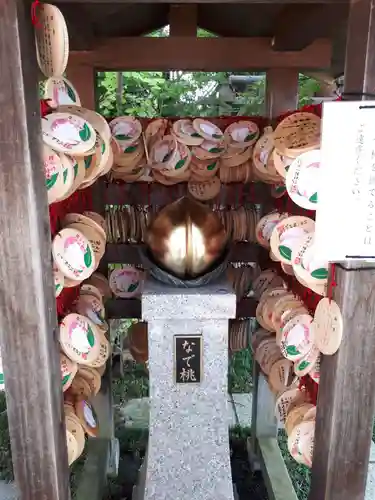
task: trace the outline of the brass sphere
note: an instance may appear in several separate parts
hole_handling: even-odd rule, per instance
[[[227,247],[228,238],[223,225],[218,214],[213,211],[207,206],[191,198],[184,197],[170,204],[163,208],[151,223],[147,232],[147,245],[155,261],[162,267],[179,278],[193,278],[202,275],[220,259]]]

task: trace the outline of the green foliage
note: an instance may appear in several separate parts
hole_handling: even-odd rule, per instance
[[[123,83],[118,90],[118,74],[113,72],[98,72],[98,83],[99,111],[105,116],[110,117],[124,115],[152,118],[158,117],[193,116],[211,117],[224,115],[235,116],[252,116],[264,114],[265,86],[265,78],[255,81],[247,87],[244,92],[238,92],[231,103],[222,102],[219,98],[219,89],[224,84],[228,84],[230,72],[197,72],[193,73],[180,71],[166,72],[150,72],[139,71],[123,73]],[[311,103],[311,99],[319,88],[319,82],[300,74],[300,86],[299,107]],[[256,75],[253,73],[242,73],[246,75]]]

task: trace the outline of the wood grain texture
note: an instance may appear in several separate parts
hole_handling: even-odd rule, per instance
[[[258,4],[262,3],[267,4],[290,4],[313,3],[329,3],[338,4],[347,3],[347,0],[200,0],[199,3],[206,4]],[[72,3],[85,4],[95,3],[108,4],[114,3],[125,4],[134,3],[134,0],[57,0],[56,4]],[[196,0],[137,0],[137,3],[158,4],[193,4],[197,3]]]
[[[169,33],[171,37],[176,36],[197,36],[197,20],[198,4],[171,4],[169,10]]]
[[[288,111],[295,110],[298,105],[299,86],[297,69],[276,68],[272,69],[269,69],[266,74],[266,116],[272,119]]]
[[[336,284],[333,297],[340,307],[343,319],[343,339],[339,350],[334,356],[324,356],[321,369],[311,490],[308,500],[363,500],[365,494],[375,406],[375,337],[374,333],[375,313],[375,271],[364,267],[359,263],[353,263],[357,270],[336,265]],[[345,92],[375,92],[375,63],[373,55],[375,48],[375,0],[353,0],[350,7],[345,69]]]
[[[261,458],[261,467],[267,490],[269,500],[297,500],[297,496],[295,491],[279,447],[278,445],[277,438],[272,438],[262,437],[258,441],[259,454]]]
[[[30,18],[30,10],[22,0],[4,0],[1,5],[0,16],[0,179],[0,323],[1,347],[7,391],[7,407],[15,475],[22,500],[68,500],[70,496],[65,431],[62,409],[61,378],[56,329],[57,323],[51,260],[50,230],[41,149],[40,112],[38,94],[35,45]]]
[[[340,349],[334,356],[323,356],[319,393],[311,490],[309,500],[341,500],[345,498],[352,500],[363,500],[367,476],[375,403],[374,383],[375,379],[375,337],[374,333],[375,315],[375,271],[363,270],[345,270],[336,265],[336,286],[333,299],[339,304],[344,322],[343,339]]]
[[[272,49],[271,38],[200,38],[180,36],[163,38],[145,37],[133,37],[113,38],[98,40],[95,49],[86,51],[71,51],[70,56],[70,61],[76,65],[85,64],[90,65],[99,70],[134,70],[153,70],[158,71],[181,70],[212,71],[245,70],[274,68],[325,69],[330,67],[331,59],[331,41],[327,39],[317,39],[302,51],[293,51],[277,52]]]
[[[89,65],[80,64],[78,65],[73,63],[75,62],[70,60],[67,69],[67,77],[73,84],[76,89],[81,100],[81,106],[86,108],[95,110],[95,75],[94,68]]]

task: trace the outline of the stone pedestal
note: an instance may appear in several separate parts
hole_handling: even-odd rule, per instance
[[[225,282],[196,289],[183,289],[171,288],[151,280],[146,284],[142,299],[142,317],[148,323],[149,349],[150,397],[150,419],[148,453],[140,475],[140,480],[134,496],[138,500],[233,500],[233,489],[231,475],[228,429],[228,416],[229,408],[227,386],[228,362],[228,319],[236,316],[236,297],[230,286]],[[175,358],[175,335],[202,335],[202,352],[201,381],[197,383],[176,383]]]

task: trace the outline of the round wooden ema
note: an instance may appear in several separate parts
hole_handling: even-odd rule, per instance
[[[104,324],[105,318],[105,309],[102,300],[97,298],[92,295],[83,294],[79,296],[79,297],[74,305],[74,309],[77,313],[87,317],[98,327]]]
[[[291,361],[284,359],[280,359],[282,355],[280,350],[280,357],[272,365],[269,371],[269,384],[273,392],[277,394],[283,391],[290,386],[290,381],[291,375],[293,371],[293,365]]]
[[[74,185],[75,175],[74,167],[76,162],[71,156],[63,153],[58,153],[62,163],[63,167],[63,195],[56,201],[61,201],[67,198],[72,191],[73,185]]]
[[[85,442],[85,436],[83,428],[78,418],[74,415],[70,414],[65,416],[65,422],[66,430],[72,434],[76,441],[78,446],[77,449],[77,459],[81,456],[84,450]]]
[[[256,123],[251,121],[247,121],[241,120],[233,123],[226,128],[224,134],[226,140],[228,144],[232,148],[243,148],[253,146],[257,140],[259,136],[259,129]]]
[[[308,353],[302,358],[294,364],[294,373],[299,377],[305,376],[312,371],[317,360],[320,355],[320,352],[316,345],[314,344]]]
[[[71,386],[78,369],[78,364],[67,357],[67,356],[62,353],[60,353],[61,376],[62,380],[62,388],[64,392]]]
[[[41,71],[46,77],[61,77],[65,72],[68,60],[69,52],[69,41],[68,32],[64,17],[60,10],[56,6],[46,3],[38,4],[38,10],[37,15],[39,23],[35,30],[36,51],[38,64]]]
[[[197,133],[206,140],[213,143],[220,143],[224,140],[224,135],[220,128],[211,122],[203,119],[198,118],[192,121],[192,126]]]
[[[268,176],[267,163],[269,155],[271,154],[274,148],[273,131],[271,127],[266,127],[264,130],[263,135],[259,138],[254,147],[253,152],[253,164],[257,172],[260,176],[266,180]]]
[[[270,249],[270,240],[272,232],[276,225],[284,218],[286,218],[286,214],[282,214],[277,211],[274,211],[261,218],[256,226],[255,231],[256,238],[259,244],[265,248]]]
[[[199,146],[203,142],[203,138],[194,128],[191,120],[187,119],[182,119],[174,122],[172,128],[174,134],[177,140],[189,146]]]
[[[223,154],[220,160],[221,166],[225,168],[231,168],[236,167],[245,163],[251,158],[252,154],[252,148],[246,148],[243,153],[239,153],[232,155],[226,156],[228,155]]]
[[[103,275],[100,273],[96,272],[91,275],[91,277],[84,283],[86,284],[95,286],[100,292],[102,295],[104,303],[108,299],[112,298],[112,292],[109,285],[108,279]]]
[[[80,421],[85,432],[91,437],[96,437],[99,432],[99,426],[96,414],[90,402],[84,399],[81,399],[76,402],[75,408],[76,414]]]
[[[336,302],[327,298],[323,298],[319,303],[315,311],[313,326],[314,335],[315,339],[315,343],[321,353],[325,355],[332,355],[336,353],[340,346],[342,340],[343,330],[343,322],[340,308]]]
[[[61,157],[50,147],[45,144],[43,146],[43,163],[45,178],[45,183],[47,190],[48,199],[48,203],[51,204],[57,201],[64,195],[65,191],[63,175],[64,167]]]
[[[170,186],[178,184],[180,180],[181,179],[177,178],[168,177],[162,174],[160,170],[154,169],[152,171],[153,180],[158,183],[166,186]]]
[[[101,377],[103,376],[106,370],[106,364],[103,364],[102,366],[95,368],[97,372],[98,372]]]
[[[96,298],[98,301],[103,302],[103,296],[101,292],[96,286],[86,283],[85,283],[81,285],[80,290],[80,294],[81,296],[86,295],[92,296]]]
[[[310,283],[321,286],[327,285],[328,280],[328,270],[329,262],[316,258],[316,253],[314,250],[314,233],[308,233],[299,240],[298,244],[293,248],[291,261],[294,273],[310,286]]]
[[[214,177],[204,182],[199,182],[189,181],[188,186],[188,190],[191,195],[194,198],[200,201],[207,201],[215,198],[219,195],[221,187],[220,181],[218,177]]]
[[[124,116],[120,116],[111,121],[109,125],[112,134],[123,150],[140,139],[142,132],[142,126],[139,120],[136,119],[136,118]]]
[[[190,163],[190,171],[201,179],[197,179],[203,182],[209,178],[214,177],[219,169],[220,165],[219,160],[200,161],[196,159]]]
[[[273,334],[265,329],[261,328],[259,328],[256,332],[252,334],[251,339],[250,346],[251,344],[252,352],[254,353],[256,352],[260,344],[264,339],[273,337]]]
[[[90,363],[85,363],[94,368],[98,368],[104,365],[107,361],[111,353],[111,346],[104,333],[99,330],[99,336],[100,342],[99,355],[94,361]]]
[[[64,287],[64,275],[56,265],[54,262],[53,267],[54,280],[55,292],[55,297],[58,297],[61,293]]]
[[[315,222],[309,218],[301,216],[292,216],[281,220],[274,228],[271,235],[270,244],[272,252],[278,260],[290,265],[291,263],[292,252],[294,248],[305,234],[313,232],[315,228]]]
[[[68,455],[68,461],[69,467],[78,457],[79,446],[77,441],[73,435],[70,431],[66,430],[67,451]]]
[[[57,266],[66,277],[74,281],[81,281],[89,277],[95,269],[95,262],[94,251],[91,244],[81,231],[70,228],[64,228],[54,238],[52,244],[52,251],[54,260]]]
[[[90,243],[93,250],[94,256],[95,265],[94,269],[97,269],[103,256],[104,256],[106,244],[106,240],[103,235],[91,226],[85,224],[79,223],[74,223],[67,226],[68,229],[72,229],[78,231],[83,234]]]
[[[61,77],[50,77],[44,84],[44,99],[51,100],[50,104],[52,108],[57,108],[62,105],[81,106],[80,98],[77,91],[71,82],[65,78]]]
[[[283,352],[284,357],[292,361],[297,361],[304,357],[313,347],[314,337],[314,333],[311,327],[312,317],[307,314],[303,314],[293,317],[282,329],[280,347],[282,354]]]
[[[142,290],[143,282],[144,277],[142,271],[141,271],[133,266],[127,266],[122,269],[116,269],[112,271],[109,280],[109,285],[113,294],[117,297],[126,298],[130,298],[140,294]]]
[[[258,300],[266,289],[273,287],[274,288],[286,285],[285,284],[284,281],[277,273],[274,269],[266,269],[260,273],[258,277],[253,281],[252,286],[253,291],[255,296]]]
[[[288,388],[277,397],[275,407],[275,416],[281,423],[285,424],[286,419],[290,409],[291,405],[304,401],[304,396],[302,392],[296,387],[291,387],[293,388]]]
[[[113,173],[112,176],[115,179],[119,179],[125,181],[123,182],[132,183],[136,182],[144,175],[145,171],[145,166],[143,165],[135,168],[131,174],[119,174]]]
[[[282,317],[285,312],[294,308],[299,307],[303,305],[302,301],[292,293],[286,293],[286,294],[278,298],[273,305],[273,308],[271,312],[271,321],[276,331],[281,327]]]
[[[81,315],[73,313],[64,317],[60,325],[59,332],[59,339],[62,350],[70,359],[80,364],[85,365],[91,364],[98,359],[101,353],[101,335],[94,324],[87,318]]]
[[[309,403],[303,402],[296,406],[288,413],[285,424],[285,429],[288,436],[290,436],[294,428],[304,420],[305,415],[315,408],[315,406]]]
[[[255,354],[255,358],[259,365],[262,371],[267,375],[268,375],[270,367],[270,363],[276,356],[280,355],[280,350],[276,344],[274,337],[270,337],[262,341],[259,345],[257,350]]]
[[[269,288],[264,291],[259,300],[256,310],[256,318],[259,324],[268,331],[272,331],[273,329],[266,320],[264,316],[264,312],[265,306],[268,300],[281,296],[285,295],[287,292],[285,288],[281,287],[275,288]]]
[[[308,314],[308,310],[307,309],[304,305],[301,304],[297,306],[293,305],[290,305],[292,306],[286,308],[286,309],[282,314],[280,322],[276,331],[276,336],[277,344],[280,345],[282,337],[282,332],[285,325],[293,318],[299,315],[304,314]]]
[[[70,415],[77,416],[75,415],[74,402],[72,401],[65,401],[64,399],[64,412],[65,416]],[[64,396],[68,394],[69,393],[65,393]]]
[[[88,155],[90,150],[94,147],[96,139],[96,134],[94,128],[85,120],[79,116],[67,113],[55,113],[55,112],[42,117],[42,134],[44,143],[48,145],[56,151],[73,155],[82,156]]]
[[[280,176],[281,178],[286,179],[287,173],[290,167],[290,166],[294,160],[294,158],[287,157],[280,154],[276,148],[272,151],[273,164],[275,168],[275,169]]]
[[[191,154],[189,149],[186,145],[181,143],[177,143],[176,149],[174,154],[169,162],[165,170],[164,169],[160,172],[168,177],[177,178],[184,177],[184,173],[189,167],[191,160]]]
[[[65,164],[68,160],[73,169],[73,181],[70,189],[66,192],[64,196],[58,199],[59,202],[68,198],[78,189],[79,189],[83,182],[85,177],[85,161],[83,157],[74,157],[70,155],[64,154],[66,160]],[[60,152],[60,157],[62,154]]]
[[[211,159],[218,159],[224,153],[225,149],[223,145],[215,143],[210,141],[204,140],[201,145],[192,148],[192,154],[199,160],[205,161]]]
[[[285,156],[294,158],[307,151],[319,148],[321,136],[321,119],[317,116],[311,113],[305,112],[298,112],[290,115],[280,122],[274,132],[274,145],[280,154]]]
[[[77,375],[86,381],[90,388],[90,392],[92,396],[97,395],[100,390],[101,386],[101,375],[97,369],[87,366],[79,366]]]
[[[311,467],[312,463],[312,458],[314,439],[315,426],[315,422],[302,422],[294,427],[288,439],[288,449],[291,455],[298,463]]]
[[[105,236],[106,234],[106,222],[104,217],[97,213],[93,211],[85,211],[84,213],[83,211],[83,216],[87,217],[90,219],[103,230]]]
[[[74,105],[67,103],[64,105],[60,105],[57,110],[59,112],[74,114],[79,116],[86,120],[101,136],[109,142],[111,139],[111,130],[105,118],[101,115],[93,110],[81,107],[78,103]]]
[[[82,377],[78,374],[77,374],[74,379],[69,390],[72,395],[76,398],[86,398],[90,399],[93,396],[90,385],[87,380]]]
[[[321,151],[316,149],[301,154],[292,162],[286,176],[285,184],[288,193],[293,202],[297,205],[308,210],[316,210],[318,199],[317,190],[318,192],[319,175],[321,156]]]
[[[100,218],[102,217],[94,212],[85,212],[84,214],[68,213],[64,218],[62,223],[63,227],[67,227],[72,224],[79,224],[91,227],[93,229],[99,234],[101,238],[106,238],[106,233],[103,228],[99,221],[94,219],[96,214]],[[87,213],[88,214],[92,214],[91,218]]]

